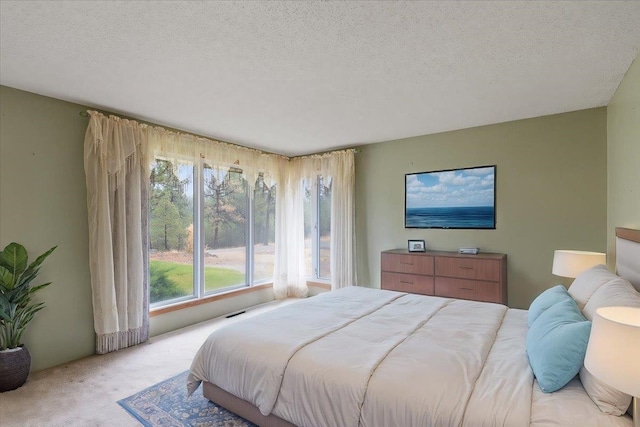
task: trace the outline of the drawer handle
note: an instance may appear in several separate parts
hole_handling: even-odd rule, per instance
[[[401,279],[400,283],[407,284],[413,284],[413,282],[403,281]]]
[[[413,265],[413,262],[405,262],[401,261],[400,264],[409,265]]]
[[[472,291],[475,289],[471,288],[459,288],[462,290],[468,291]]]
[[[469,270],[473,270],[473,267],[468,267],[460,266],[457,268],[462,269]]]

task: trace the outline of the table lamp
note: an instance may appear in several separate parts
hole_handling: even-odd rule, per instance
[[[606,254],[598,252],[581,251],[571,250],[556,250],[554,254],[552,274],[559,276],[571,278],[575,278],[584,271],[596,265],[602,264],[606,264]]]
[[[640,410],[639,406],[640,386],[640,308],[632,307],[603,307],[596,310],[592,323],[592,327],[584,364],[586,369],[594,376],[606,384],[633,397],[632,409],[633,408],[634,427],[640,427]]]

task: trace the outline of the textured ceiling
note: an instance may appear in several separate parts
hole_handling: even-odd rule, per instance
[[[195,133],[287,155],[295,155],[606,105],[640,49],[640,2],[250,2],[42,1],[16,2],[0,1],[0,84],[103,109]]]

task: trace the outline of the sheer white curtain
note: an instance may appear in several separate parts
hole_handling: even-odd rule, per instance
[[[87,189],[87,200],[89,227],[89,253],[95,330],[96,334],[96,353],[103,354],[140,343],[148,339],[148,301],[144,254],[143,249],[147,231],[142,229],[146,219],[143,215],[143,199],[146,194],[146,166],[148,162],[143,149],[146,129],[135,122],[114,117],[107,117],[92,111],[84,143],[84,161]]]
[[[146,130],[148,134],[149,157],[152,161],[153,156],[158,154],[169,158],[182,159],[186,158],[195,160],[200,158],[213,163],[217,166],[234,167],[240,168],[250,188],[253,189],[257,178],[260,173],[264,175],[265,181],[272,184],[277,182],[280,175],[278,171],[282,168],[286,168],[288,158],[282,156],[260,152],[260,151],[223,142],[181,133],[166,130],[162,128],[148,126]]]
[[[350,149],[315,155],[299,157],[290,160],[285,170],[286,182],[281,177],[276,210],[276,273],[274,279],[274,291],[276,298],[306,296],[308,292],[304,269],[304,216],[303,205],[304,191],[302,187],[303,180],[314,183],[318,176],[331,177],[332,181],[331,210],[331,273],[332,289],[356,285],[355,254],[355,173],[354,158],[355,150]]]
[[[308,293],[305,276],[304,255],[304,192],[299,174],[293,172],[291,162],[283,162],[280,172],[279,183],[276,193],[276,225],[275,246],[276,246],[273,289],[275,298],[280,299],[288,297],[306,297]]]
[[[334,153],[331,160],[328,173],[332,178],[331,211],[331,255],[330,259],[331,269],[332,290],[356,285],[355,246],[355,166],[353,149]]]

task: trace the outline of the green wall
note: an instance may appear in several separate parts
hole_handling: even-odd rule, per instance
[[[2,247],[14,240],[23,244],[32,256],[38,255],[50,247],[58,244],[57,250],[50,256],[41,269],[40,280],[54,283],[39,293],[37,299],[46,303],[46,308],[37,314],[22,337],[32,356],[32,371],[55,365],[94,353],[94,340],[90,282],[88,263],[88,231],[82,145],[87,121],[78,114],[83,108],[77,105],[0,86],[0,243]]]
[[[609,263],[612,267],[615,253],[615,227],[640,228],[640,54],[632,64],[607,107],[608,176],[608,214],[607,227]]]
[[[508,300],[511,307],[526,308],[541,291],[559,282],[567,284],[566,280],[551,275],[551,267],[554,249],[573,249],[606,251],[607,178],[606,108],[599,108],[573,112],[363,146],[356,158],[356,186],[358,282],[362,286],[380,287],[380,251],[392,248],[405,248],[408,239],[425,239],[427,249],[454,250],[461,246],[476,246],[487,252],[499,252],[508,254]],[[497,230],[483,230],[404,229],[404,209],[404,175],[407,173],[497,164]]]
[[[83,143],[88,121],[78,114],[87,107],[6,87],[0,85],[0,244],[2,248],[13,240],[22,243],[32,255],[39,255],[51,246],[58,245],[57,249],[44,264],[40,277],[43,282],[51,280],[54,284],[38,293],[37,300],[46,302],[46,308],[37,314],[22,338],[32,355],[32,372],[93,354],[95,347],[88,254],[88,224],[86,202],[86,190],[83,160]],[[264,290],[153,317],[150,321],[151,334],[155,335],[272,300],[274,296],[270,290]]]

